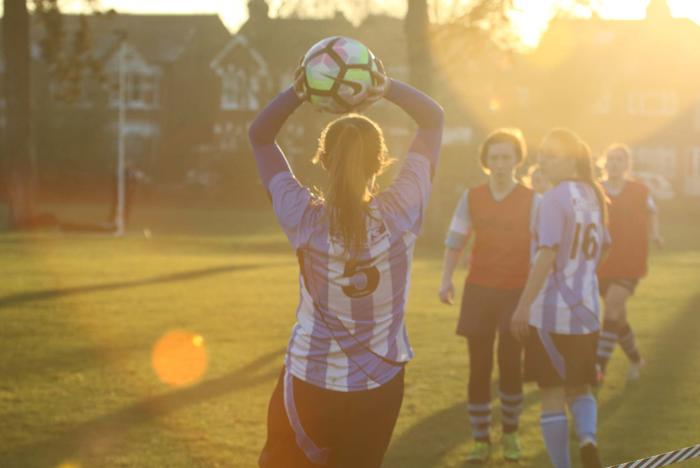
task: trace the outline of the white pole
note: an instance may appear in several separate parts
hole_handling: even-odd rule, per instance
[[[124,37],[122,37],[119,55],[119,97],[118,108],[119,112],[118,123],[118,150],[117,173],[117,201],[115,213],[115,235],[122,236],[125,231],[124,211],[125,207],[125,132],[126,106],[126,56],[126,42]]]

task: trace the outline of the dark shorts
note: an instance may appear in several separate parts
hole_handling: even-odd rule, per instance
[[[524,380],[536,382],[542,388],[563,386],[570,387],[596,384],[596,356],[598,337],[598,332],[584,335],[567,335],[542,332],[538,328],[530,327],[525,353]],[[544,334],[543,338],[540,333]]]
[[[496,330],[509,331],[511,317],[517,306],[522,290],[510,290],[488,287],[466,283],[464,289],[461,305],[461,311],[456,333],[461,336],[488,335],[493,334]]]
[[[306,435],[317,447],[326,453],[326,464],[312,463],[298,444],[297,435],[290,424],[284,401],[284,389],[285,373],[283,369],[269,404],[267,426],[267,440],[259,459],[259,466],[263,468],[293,468],[327,466],[341,468],[355,468],[359,467],[376,468],[380,467],[398,416],[403,397],[404,373],[403,369],[390,381],[382,386],[372,390],[352,392],[340,392],[323,389],[293,377],[293,400],[298,417],[295,421],[299,423]]]
[[[640,280],[639,278],[606,278],[604,279],[599,279],[599,289],[601,297],[605,297],[610,286],[614,284],[620,286],[629,291],[630,295],[633,295]]]

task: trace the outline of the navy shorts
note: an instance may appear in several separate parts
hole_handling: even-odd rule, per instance
[[[512,315],[516,308],[522,291],[520,289],[512,290],[488,287],[467,283],[464,288],[460,316],[457,327],[456,334],[466,337],[477,335],[492,335],[497,329],[501,332],[509,332]]]
[[[535,381],[541,388],[565,386],[570,387],[597,384],[596,372],[598,333],[594,333],[582,335],[566,335],[546,332],[530,326],[525,350],[524,381]]]
[[[306,452],[299,447],[298,433],[291,426],[284,400],[286,373],[283,369],[269,403],[267,425],[267,439],[259,459],[259,467],[264,468],[308,468],[322,466],[338,468],[379,468],[390,441],[403,399],[404,381],[404,368],[394,378],[378,388],[364,391],[342,392],[324,389],[290,376],[293,388],[294,409],[297,416],[294,420],[303,430],[308,440],[322,452],[325,462],[312,462],[307,455],[309,443],[305,444]]]

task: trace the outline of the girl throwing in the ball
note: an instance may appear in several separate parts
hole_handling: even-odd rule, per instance
[[[570,468],[568,426],[566,410],[567,402],[573,416],[580,445],[580,453],[584,467],[601,467],[596,438],[597,403],[590,391],[596,380],[596,351],[600,312],[596,268],[609,243],[607,228],[607,201],[603,190],[595,180],[590,151],[585,143],[571,131],[558,129],[550,132],[544,139],[540,149],[539,161],[543,171],[554,187],[544,194],[533,229],[534,243],[537,251],[527,282],[512,321],[513,333],[523,341],[528,337],[525,354],[525,379],[537,381],[541,394],[541,430],[550,459],[555,468]]]
[[[443,120],[442,108],[426,95],[405,84],[376,74],[380,84],[374,89],[372,99],[383,97],[408,113],[419,126],[397,178],[389,188],[378,193],[375,179],[388,162],[381,128],[363,115],[346,115],[330,123],[321,134],[315,160],[328,172],[328,186],[323,199],[313,194],[295,179],[275,138],[286,120],[306,98],[299,71],[295,84],[279,95],[254,120],[249,135],[263,183],[269,192],[276,215],[299,259],[300,301],[283,368],[269,405],[267,440],[259,460],[261,467],[292,467],[319,466],[372,468],[380,466],[398,415],[403,395],[404,365],[413,357],[403,320],[414,246],[423,220],[440,149]]]

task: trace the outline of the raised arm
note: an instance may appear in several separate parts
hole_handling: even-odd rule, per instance
[[[441,143],[444,120],[444,111],[438,103],[426,94],[400,81],[391,79],[388,91],[385,96],[386,99],[400,107],[411,116],[418,126],[414,139],[410,147],[409,152],[417,153],[429,159],[433,172],[437,165]]]
[[[271,180],[276,174],[285,171],[291,172],[283,152],[276,142],[277,135],[289,116],[299,107],[302,102],[297,95],[291,86],[278,95],[263,109],[250,126],[248,134],[260,175],[264,185],[267,189]]]
[[[427,95],[408,85],[396,80],[389,80],[389,87],[384,96],[388,100],[400,107],[413,118],[419,126],[398,175],[390,187],[379,195],[379,201],[387,217],[396,230],[409,231],[418,236],[423,220],[431,188],[431,181],[437,165],[440,151],[444,114],[440,105]]]

